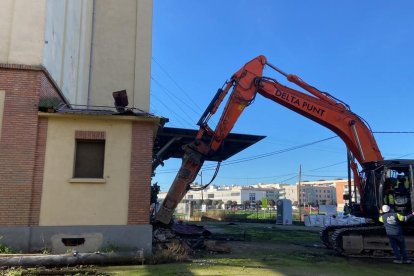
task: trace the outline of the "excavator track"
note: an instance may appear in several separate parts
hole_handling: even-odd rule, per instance
[[[345,226],[331,225],[323,228],[322,229],[319,233],[320,238],[322,242],[325,246],[326,248],[331,249],[333,248],[331,241],[332,234],[338,229],[342,228]]]
[[[333,232],[330,239],[332,248],[338,253],[344,256],[353,257],[362,257],[385,258],[393,258],[394,256],[384,228],[382,225],[356,225],[354,226],[349,226],[341,227]],[[405,227],[405,236],[408,254],[412,257],[414,256],[414,228],[412,227]]]
[[[319,233],[322,243],[329,249],[333,249],[332,235],[333,235],[336,230],[343,229],[345,228],[348,229],[359,227],[371,226],[374,224],[370,223],[365,223],[367,224],[344,225],[332,225],[324,227]]]
[[[338,229],[332,234],[331,239],[333,249],[338,253],[345,256],[354,257],[387,257],[391,253],[385,253],[383,249],[379,252],[366,247],[364,240],[365,236],[376,237],[378,243],[382,244],[383,242],[378,241],[378,237],[386,237],[385,230],[383,226],[360,226],[358,227],[347,227]]]

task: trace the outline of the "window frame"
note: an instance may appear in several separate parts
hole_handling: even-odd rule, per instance
[[[74,153],[73,166],[72,177],[68,182],[75,183],[105,183],[105,177],[104,179],[105,172],[105,168],[106,142],[106,133],[102,131],[75,131],[75,139]],[[76,165],[78,160],[79,154],[78,152],[79,148],[79,142],[94,143],[103,143],[103,151],[101,156],[102,160],[99,176],[98,175],[88,176],[80,175]]]

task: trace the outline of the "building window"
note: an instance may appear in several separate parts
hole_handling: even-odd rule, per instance
[[[214,198],[214,194],[208,194],[208,198],[210,199]]]
[[[193,199],[193,195],[187,195],[187,199]]]
[[[104,178],[104,168],[105,146],[105,132],[85,131],[76,131],[75,138],[76,142],[75,157],[74,174],[74,178]]]
[[[231,193],[231,196],[240,196],[240,193]]]
[[[256,200],[255,197],[255,193],[249,193],[249,200],[251,201],[255,201]]]

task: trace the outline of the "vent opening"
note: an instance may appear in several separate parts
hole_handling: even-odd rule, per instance
[[[83,245],[85,242],[85,238],[62,238],[62,243],[66,246],[76,246]]]

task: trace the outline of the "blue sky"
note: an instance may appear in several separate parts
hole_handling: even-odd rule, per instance
[[[366,120],[374,131],[414,131],[413,109],[414,97],[414,1],[327,1],[225,0],[194,1],[188,0],[154,0],[153,25],[151,101],[150,107],[151,113],[169,118],[167,126],[198,129],[196,123],[218,88],[235,72],[247,62],[261,54],[265,55],[268,61],[286,72],[298,75],[305,81],[321,90],[326,91],[350,105],[352,110]],[[231,165],[223,164],[213,184],[242,184],[296,182],[300,164],[303,172],[302,179],[313,180],[346,177],[346,149],[339,137],[296,150]],[[231,158],[227,162],[285,149],[334,136],[333,132],[279,105],[258,95],[254,103],[246,109],[232,131],[236,133],[266,135],[266,139]],[[414,134],[378,134],[375,137],[385,159],[400,158],[414,158]],[[157,169],[153,182],[158,182],[162,191],[168,190],[180,165],[180,160],[169,159],[164,166]],[[203,169],[202,183],[208,183],[213,173],[210,163],[206,163]],[[285,81],[283,77],[266,68],[264,74],[299,90],[296,86]],[[218,112],[212,120],[218,122]],[[201,176],[195,180],[201,183]]]

